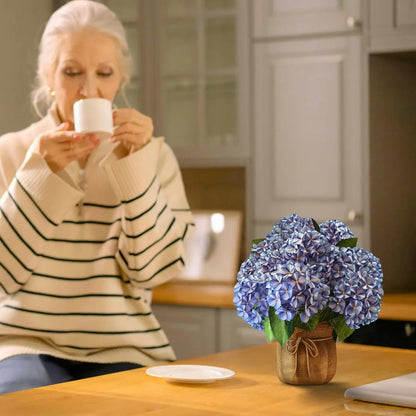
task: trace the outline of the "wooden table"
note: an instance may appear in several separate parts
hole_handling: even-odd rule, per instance
[[[183,361],[180,363],[213,365],[233,369],[236,373],[235,377],[210,384],[184,384],[172,383],[145,375],[145,369],[140,369],[13,393],[0,396],[0,415],[5,416],[54,416],[135,415],[158,416],[245,416],[268,415],[301,416],[378,415],[416,415],[416,409],[379,405],[345,399],[343,395],[347,388],[416,371],[416,351],[349,344],[338,344],[338,367],[336,375],[330,384],[319,386],[293,386],[282,384],[276,376],[275,343],[217,354]]]

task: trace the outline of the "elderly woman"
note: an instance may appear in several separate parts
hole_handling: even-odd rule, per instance
[[[102,4],[87,0],[74,0],[56,11],[47,23],[40,45],[36,90],[33,95],[36,107],[46,103],[49,107],[46,116],[22,131],[7,134],[0,138],[0,309],[0,393],[8,392],[175,360],[169,341],[151,311],[152,288],[174,277],[183,266],[183,242],[193,225],[177,161],[163,138],[154,138],[151,119],[131,108],[114,111],[114,133],[110,140],[101,142],[94,134],[79,134],[74,131],[73,103],[82,98],[101,97],[112,101],[130,79],[130,57],[123,27],[112,11]]]

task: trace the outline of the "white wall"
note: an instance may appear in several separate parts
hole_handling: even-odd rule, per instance
[[[0,134],[21,129],[27,126],[31,121],[35,120],[36,116],[30,104],[30,93],[35,73],[38,43],[45,24],[52,10],[52,0],[0,0],[0,130]]]

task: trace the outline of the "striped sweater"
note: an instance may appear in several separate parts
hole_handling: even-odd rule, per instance
[[[42,157],[26,152],[34,139],[41,133],[53,128],[59,123],[51,110],[46,117],[18,133],[10,133],[0,137],[0,323],[0,360],[19,354],[49,354],[57,357],[90,362],[114,362],[125,361],[148,365],[175,360],[175,355],[151,308],[152,288],[173,278],[183,267],[183,241],[192,227],[192,218],[186,198],[179,168],[174,154],[162,138],[155,138],[142,149],[120,160],[116,158],[112,151],[116,145],[105,141],[91,154],[84,171],[75,161],[59,174],[53,174]]]

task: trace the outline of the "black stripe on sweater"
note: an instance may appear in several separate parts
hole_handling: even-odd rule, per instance
[[[166,204],[157,215],[156,219],[153,225],[150,226],[150,227],[143,231],[138,234],[134,235],[128,234],[122,228],[122,231],[125,236],[129,238],[137,238],[142,236],[154,228],[155,228],[160,217],[167,208],[167,204]]]
[[[55,257],[46,255],[41,253],[37,253],[21,236],[7,217],[0,209],[3,214],[3,216],[15,234],[26,247],[36,256],[47,259],[56,261],[71,262],[89,263],[105,259],[115,259],[114,255],[103,256],[91,259],[74,259]],[[5,246],[5,242],[1,239],[1,240]],[[16,260],[18,258],[15,256]],[[22,265],[22,263],[18,260]]]
[[[153,256],[149,261],[142,266],[138,268],[134,269],[129,268],[129,270],[132,270],[136,272],[139,272],[143,270],[152,263],[155,258],[157,257],[167,249],[174,244],[182,240],[180,239],[182,238],[178,238],[170,242],[164,247],[156,253]],[[119,250],[120,255],[126,263],[126,261],[123,255],[122,254],[121,250]],[[131,256],[135,256],[138,254],[129,252],[128,254]],[[127,263],[126,266],[128,267]]]
[[[0,286],[7,295],[9,295],[12,293],[8,291],[0,281]]]
[[[4,217],[16,235],[25,246],[36,256],[47,259],[55,261],[85,263],[89,263],[102,260],[109,259],[115,259],[114,255],[110,255],[89,259],[78,259],[62,258],[58,257],[50,256],[40,253],[38,253],[24,240],[11,223],[5,215]],[[7,248],[10,253],[14,256],[25,269],[32,272],[34,270],[29,270],[18,258],[18,257],[14,255],[5,243],[3,239],[0,239]]]
[[[103,297],[123,298],[126,299],[140,300],[142,296],[135,297],[127,295],[119,294],[92,293],[88,294],[74,295],[60,295],[38,292],[30,291],[26,289],[22,289],[21,288],[20,293],[24,293],[32,295],[44,296],[45,297],[60,298],[71,299],[80,298]]]
[[[139,280],[132,277],[131,276],[131,280],[132,280],[139,283],[144,283],[149,281],[156,277],[157,275],[175,264],[179,262],[183,265],[185,264],[183,259],[181,258],[183,257],[179,257],[161,268],[148,278],[147,279]],[[125,258],[121,252],[119,250],[119,253],[127,268],[131,271],[139,271],[135,269],[131,269],[128,265]]]
[[[94,275],[82,277],[66,277],[53,275],[38,273],[34,272],[33,275],[34,276],[42,277],[50,279],[62,280],[67,281],[71,281],[75,283],[81,281],[91,280],[96,279],[109,279],[113,278],[114,279],[121,280],[126,284],[130,283],[129,281],[125,281],[120,275]]]
[[[16,181],[28,197],[47,221],[56,226],[58,225],[58,224],[51,220],[44,212],[35,201],[29,193],[24,187],[20,181],[19,181],[16,176]],[[148,186],[143,193],[142,193],[131,199],[127,200],[123,200],[120,202],[127,204],[139,199],[148,192],[148,191],[151,187],[155,181],[157,176],[155,175]],[[111,208],[111,206],[104,206],[107,208]]]
[[[121,218],[116,218],[115,220],[106,222],[105,221],[87,220],[78,221],[72,220],[65,220],[61,222],[64,224],[69,224],[82,225],[86,224],[103,225],[107,226],[116,224],[116,223],[121,221]]]
[[[37,314],[51,316],[99,316],[103,317],[108,316],[124,316],[128,317],[145,316],[151,316],[153,312],[146,312],[128,313],[124,312],[116,313],[105,313],[83,312],[49,312],[43,311],[24,308],[17,307],[10,305],[3,305],[3,307],[22,312]]]
[[[1,261],[0,263],[0,267],[2,267],[6,272],[13,280],[13,281],[19,285],[23,285],[25,283],[23,282],[18,281],[8,269]]]
[[[33,270],[27,267],[14,253],[10,248],[4,241],[0,236],[0,241],[7,250],[16,260],[25,270],[29,272],[33,272]],[[14,279],[14,280],[18,281],[15,279]]]
[[[117,218],[117,219],[111,222],[98,221],[92,220],[82,220],[84,221],[66,220],[62,222],[64,223],[75,224],[86,224],[107,225],[112,225],[116,223],[117,222],[121,221],[121,218]],[[143,211],[137,215],[133,217],[124,217],[125,221],[135,221],[149,212],[156,206],[161,189],[161,187],[159,186],[156,197],[155,201],[147,208]],[[142,195],[132,200],[131,201],[135,200],[142,196]]]
[[[13,324],[0,321],[0,325],[31,331],[38,332],[52,333],[61,334],[78,333],[83,334],[115,335],[132,334],[139,334],[155,332],[162,330],[160,327],[143,330],[127,331],[97,331],[75,330],[62,330],[42,329],[27,327]]]
[[[31,201],[42,215],[48,222],[55,226],[59,225],[58,224],[51,220],[44,212],[39,206],[22,184],[18,179],[16,176],[16,181]],[[10,193],[9,194],[11,197]]]
[[[108,209],[112,209],[119,208],[122,204],[120,203],[109,205],[95,203],[89,202],[84,202],[81,204],[85,207],[86,206],[97,208]],[[79,205],[78,203],[77,205]]]
[[[46,241],[67,242],[71,243],[74,242],[82,242],[96,244],[102,244],[108,241],[119,238],[118,236],[114,236],[110,237],[106,240],[102,241],[103,240],[79,240],[61,239],[49,238],[43,235],[32,222],[27,216],[15,200],[9,192],[9,194],[11,199],[18,210],[32,228],[40,237]],[[80,224],[87,224],[89,223],[99,225],[112,225],[120,221],[120,218],[119,218],[111,222],[86,221],[68,221],[70,220],[63,221],[63,223]],[[1,211],[4,217],[6,217],[2,209]]]
[[[148,186],[143,193],[142,193],[131,199],[127,200],[122,200],[121,202],[125,204],[127,204],[135,201],[139,199],[147,193],[154,183],[156,179],[157,176],[155,175]]]
[[[157,192],[155,201],[145,210],[143,211],[139,214],[133,217],[125,217],[125,220],[128,221],[134,221],[148,213],[152,211],[158,202],[158,198],[161,190],[161,188],[160,186]]]
[[[11,228],[22,243],[36,256],[47,259],[56,261],[71,262],[89,263],[105,259],[114,259],[114,256],[112,255],[103,256],[91,259],[74,259],[55,257],[46,255],[41,253],[37,253],[22,237],[15,228],[4,213],[2,212],[4,217]]]
[[[171,246],[182,240],[180,237],[179,237],[170,242],[163,247],[156,253],[154,254],[152,258],[149,259],[147,263],[146,263],[138,269],[136,270],[140,271],[147,267],[152,261],[167,249]],[[136,257],[143,253],[141,252],[128,252],[129,256],[131,256]]]
[[[138,252],[133,255],[140,255],[142,254],[155,245],[159,242],[163,240],[166,236],[172,227],[175,222],[176,219],[174,217],[166,230],[161,237],[139,252]]]
[[[60,344],[53,342],[53,345],[60,348],[68,348],[76,350],[90,350],[91,352],[89,355],[93,354],[95,352],[100,352],[106,350],[121,348],[121,349],[125,347],[123,346],[118,345],[110,346],[106,346],[104,349],[103,346],[95,347],[85,347]],[[170,346],[169,342],[168,344],[162,344],[159,346],[153,346],[141,347],[143,346],[136,347],[132,346],[132,348],[142,350],[160,349],[163,348],[170,347]],[[173,362],[175,360],[168,360],[169,362]]]

